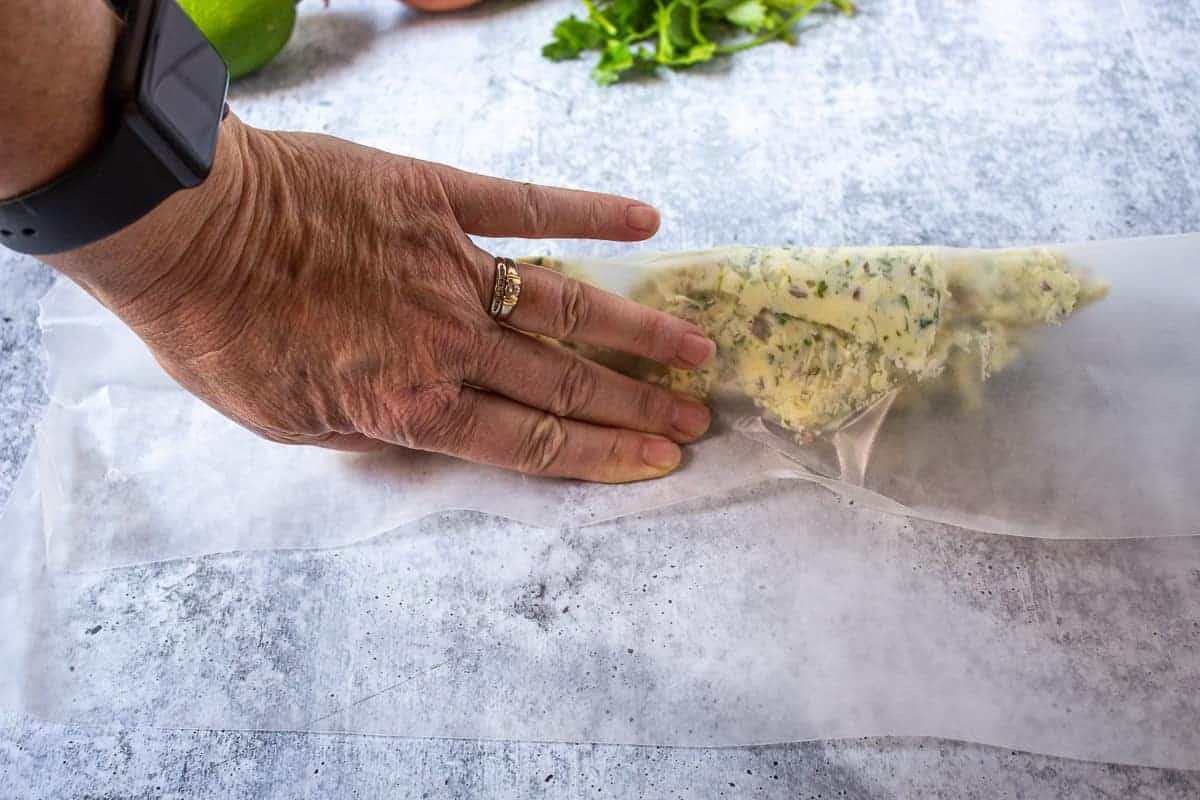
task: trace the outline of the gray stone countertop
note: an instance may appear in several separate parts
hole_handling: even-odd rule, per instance
[[[629,193],[659,204],[666,221],[655,248],[692,248],[727,243],[802,244],[926,243],[999,245],[1200,231],[1200,3],[1195,0],[865,0],[855,21],[821,17],[794,47],[770,46],[686,73],[599,90],[589,82],[586,63],[548,64],[537,52],[553,22],[575,7],[570,0],[490,4],[462,14],[437,18],[414,14],[386,0],[335,0],[330,9],[305,2],[295,37],[278,61],[235,87],[232,102],[240,115],[257,125],[324,131],[383,148],[508,177]],[[714,750],[80,726],[0,715],[0,797],[250,796],[579,797],[1200,796],[1200,774],[1081,762],[942,740],[876,738]],[[33,260],[2,255],[0,259],[0,503],[6,498],[27,455],[44,398],[35,305],[54,277]],[[489,244],[505,252],[619,252],[611,244]]]

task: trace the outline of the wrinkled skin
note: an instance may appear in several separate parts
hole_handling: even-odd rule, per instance
[[[403,445],[536,474],[606,481],[638,480],[666,474],[680,463],[678,444],[691,441],[707,430],[708,411],[694,400],[616,374],[528,333],[615,348],[677,366],[694,366],[712,356],[713,346],[695,326],[529,265],[521,265],[525,288],[507,327],[487,315],[495,278],[495,263],[467,235],[643,239],[658,227],[657,213],[636,201],[495,180],[376,151],[325,136],[260,132],[231,117],[223,125],[213,174],[197,189],[179,193],[135,225],[96,244],[50,259],[127,322],[178,382],[231,419],[273,441],[361,451]]]

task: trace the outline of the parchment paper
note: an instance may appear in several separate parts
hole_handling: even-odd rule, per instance
[[[0,563],[0,606],[7,632],[0,640],[0,707],[58,720],[130,725],[331,731],[402,735],[716,746],[869,735],[933,735],[1081,758],[1187,768],[1200,768],[1200,537],[1111,541],[1049,541],[974,533],[860,509],[806,482],[769,483],[733,504],[721,499],[572,530],[532,528],[477,514],[438,515],[353,547],[208,556],[88,573],[60,573],[46,567],[36,475],[22,477],[0,526],[6,556]],[[105,530],[88,525],[79,538]]]
[[[806,444],[759,413],[726,414],[738,432],[790,456],[803,470],[799,475],[879,509],[996,533],[1054,538],[1116,538],[1200,533],[1200,354],[1200,234],[1049,246],[1073,269],[1111,284],[1108,296],[1068,317],[1062,326],[1035,329],[1023,356],[982,383],[982,408],[966,408],[952,401],[919,410],[907,410],[889,397],[836,432]],[[623,260],[563,259],[565,269],[623,295],[658,270],[705,262],[707,251],[694,254],[647,255]],[[946,256],[966,262],[989,251],[939,248]]]
[[[59,569],[89,569],[198,554],[260,548],[333,546],[358,541],[439,510],[473,509],[540,526],[577,527],[782,476],[815,481],[876,508],[992,532],[1054,538],[1112,538],[1200,533],[1200,447],[1200,239],[1198,234],[1062,247],[1071,262],[1112,282],[1111,296],[1043,334],[1031,356],[989,382],[986,412],[972,415],[920,414],[889,416],[865,452],[851,431],[833,448],[798,448],[754,419],[725,414],[705,440],[689,448],[684,468],[664,480],[620,487],[531,479],[438,456],[397,450],[382,455],[358,456],[271,444],[247,433],[180,389],[162,371],[139,340],[77,287],[61,281],[44,300],[41,318],[48,361],[51,403],[36,440],[49,562]],[[619,289],[642,269],[642,261],[608,262],[612,288]],[[805,512],[801,494],[793,513]]]
[[[737,419],[697,448],[683,471],[669,480],[625,488],[533,481],[416,453],[373,459],[260,443],[173,386],[132,336],[76,289],[60,284],[46,300],[43,316],[52,400],[32,458],[1,521],[0,606],[9,634],[0,638],[0,707],[59,720],[181,727],[294,729],[404,735],[717,746],[868,735],[932,735],[1080,758],[1190,768],[1200,761],[1200,536],[1077,541],[995,536],[906,517],[914,508],[807,468],[783,453],[776,436]],[[1100,272],[1115,283],[1109,321],[1126,325],[1114,341],[1100,313],[1074,320],[1059,331],[1114,422],[1109,386],[1116,380],[1136,424],[1089,431],[1090,441],[1116,443],[1075,460],[1059,449],[1043,453],[1069,476],[1089,475],[1149,516],[1135,528],[1101,527],[1096,535],[1150,537],[1172,532],[1150,526],[1194,520],[1189,474],[1195,394],[1188,394],[1196,350],[1181,343],[1195,321],[1189,258],[1137,260],[1137,253],[1193,238],[1095,246],[1114,257]],[[494,505],[542,528],[462,512],[419,517],[440,509]],[[725,491],[747,481],[761,484],[733,501]],[[892,514],[864,508],[862,500],[893,503]],[[691,496],[684,506],[644,510]],[[1137,270],[1155,276],[1138,289]]]

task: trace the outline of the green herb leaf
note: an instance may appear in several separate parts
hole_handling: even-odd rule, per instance
[[[576,58],[585,50],[596,49],[604,40],[603,31],[593,22],[578,19],[574,14],[559,21],[553,30],[554,40],[543,47],[542,55],[551,60],[558,61]]]
[[[587,8],[589,20],[596,24],[609,36],[614,37],[619,34],[619,30],[591,0],[582,0],[583,4]]]
[[[821,8],[827,8],[851,15],[856,10],[851,0],[581,0],[588,13],[585,20],[572,15],[560,21],[553,30],[554,40],[543,47],[544,57],[557,61],[575,58],[585,51],[600,51],[600,58],[592,74],[597,83],[608,85],[631,73],[653,72],[657,66],[681,68],[777,40],[793,42],[792,28],[800,19]],[[649,47],[632,47],[643,42]]]
[[[632,68],[635,62],[634,55],[629,46],[623,42],[616,40],[608,40],[599,62],[591,73],[593,78],[599,85],[608,85],[617,81],[620,77],[621,73]]]
[[[731,23],[752,33],[756,33],[764,27],[767,17],[767,9],[760,0],[746,0],[730,8],[725,14],[725,18]]]
[[[608,7],[608,13],[620,30],[633,33],[642,32],[634,40],[638,40],[654,34],[654,18],[657,7],[656,3],[639,0],[613,0]]]

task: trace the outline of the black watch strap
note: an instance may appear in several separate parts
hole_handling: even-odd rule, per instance
[[[91,155],[53,181],[27,194],[0,204],[0,244],[23,253],[38,255],[66,251],[104,238],[147,214],[169,196],[180,189],[180,178],[164,164],[145,157],[145,144],[135,121],[122,120],[106,133]],[[130,174],[129,167],[133,162],[142,165],[137,174]],[[131,182],[137,182],[137,191],[128,190]]]
[[[229,111],[225,99],[229,72],[216,52],[174,0],[134,0],[128,3],[112,3],[129,12],[117,46],[106,92],[107,122],[99,141],[83,159],[51,181],[17,198],[0,201],[0,244],[22,253],[42,255],[75,249],[115,233],[143,217],[174,192],[197,185],[208,175],[215,153],[220,122]]]
[[[144,146],[129,125],[121,124],[108,132],[90,157],[50,183],[0,206],[0,243],[18,251],[35,255],[66,251],[100,239],[146,214],[179,188],[178,180],[163,166],[143,159]],[[142,162],[143,166],[138,175],[128,174],[128,163]],[[123,191],[130,181],[138,182],[138,192]]]

